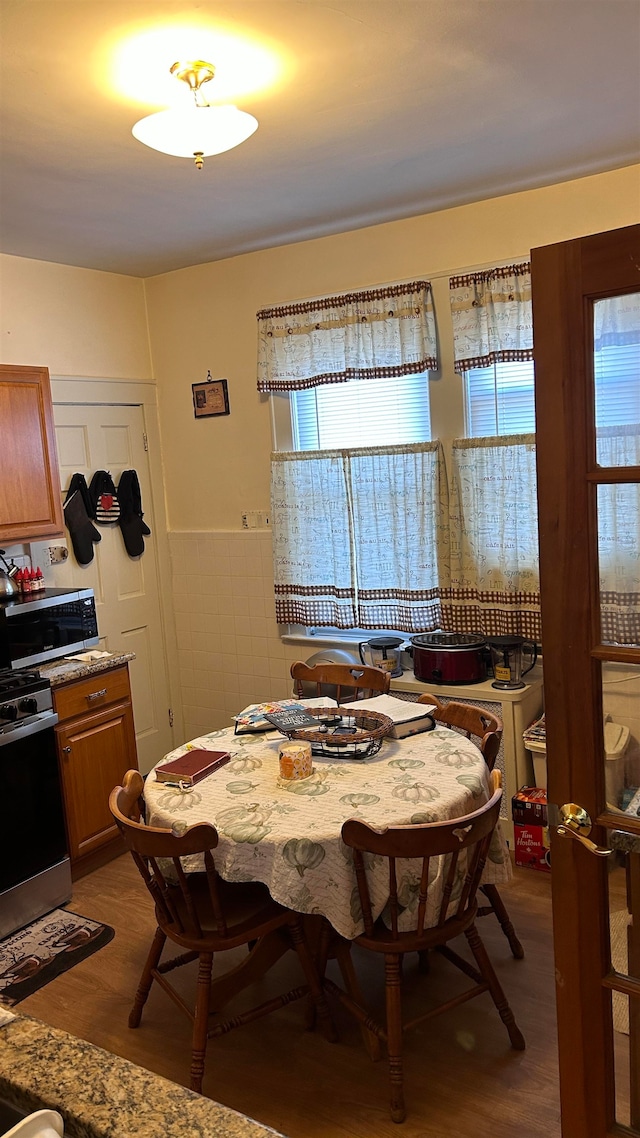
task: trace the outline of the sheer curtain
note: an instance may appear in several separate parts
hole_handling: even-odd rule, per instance
[[[444,628],[456,631],[478,632],[487,635],[519,634],[533,640],[541,639],[539,585],[535,445],[534,434],[458,440],[453,443],[450,491],[450,540],[451,572],[448,588],[443,590]]]
[[[440,577],[448,574],[447,480],[440,443],[429,443],[398,447],[312,452],[275,452],[272,456],[272,502],[276,615],[278,622],[344,628],[392,628],[409,633],[442,627],[439,591]]]

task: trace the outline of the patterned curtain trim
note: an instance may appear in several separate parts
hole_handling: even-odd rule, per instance
[[[443,616],[442,628],[447,631],[478,633],[486,636],[519,635],[538,643],[542,642],[542,631],[540,611],[517,610],[509,613],[501,608],[487,608],[474,604],[463,607],[443,602],[442,606]]]
[[[512,361],[525,361],[533,359],[533,337],[530,262],[516,264],[450,278],[450,301],[454,338],[455,371],[463,373],[473,368],[487,367],[497,362]]]
[[[302,390],[328,383],[356,381],[414,374],[438,368],[437,337],[430,282],[415,281],[386,287],[263,309],[258,314],[258,390],[263,393]]]
[[[271,462],[306,461],[322,459],[343,458],[356,458],[360,456],[386,455],[428,452],[437,452],[441,447],[441,442],[435,441],[387,446],[310,451],[275,451],[271,453]]]
[[[529,349],[515,350],[506,350],[494,351],[484,355],[478,356],[468,357],[464,359],[455,361],[455,370],[459,373],[463,373],[475,368],[481,368],[490,366],[495,363],[500,362],[509,362],[511,361],[520,362],[534,359],[533,348]]]
[[[336,295],[318,299],[292,303],[288,305],[271,307],[260,310],[257,314],[257,320],[265,320],[280,319],[289,315],[295,315],[316,312],[335,310],[360,303],[406,295],[410,293],[422,292],[431,288],[430,281],[419,280],[411,282],[387,286],[373,290]]]
[[[531,446],[535,446],[536,436],[532,433],[527,434],[522,434],[466,438],[462,438],[454,440],[452,445],[453,449],[465,450],[466,449],[488,449],[496,447],[510,447],[516,445]]]
[[[454,276],[450,278],[450,289],[455,289],[469,285],[479,283],[483,284],[494,279],[504,279],[510,276],[515,275],[521,276],[531,271],[531,263],[527,261],[516,264],[503,266],[464,275]]]

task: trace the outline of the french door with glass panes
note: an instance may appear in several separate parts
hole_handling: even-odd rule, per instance
[[[563,1138],[604,1138],[608,1135],[640,1135],[640,701],[640,225],[532,250],[532,267],[542,618],[549,799],[551,823],[552,879]]]

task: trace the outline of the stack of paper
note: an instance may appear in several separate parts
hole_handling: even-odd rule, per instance
[[[393,720],[395,726],[390,735],[395,738],[401,738],[431,729],[433,724],[432,714],[435,710],[435,705],[419,704],[415,702],[406,701],[390,695],[381,695],[376,697],[343,704],[347,708],[359,710],[370,710],[378,712],[387,716]]]

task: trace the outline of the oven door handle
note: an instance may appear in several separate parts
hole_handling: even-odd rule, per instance
[[[37,718],[23,725],[19,725],[7,732],[0,734],[0,748],[18,740],[23,739],[52,727],[58,722],[58,715],[53,712],[44,714]]]

